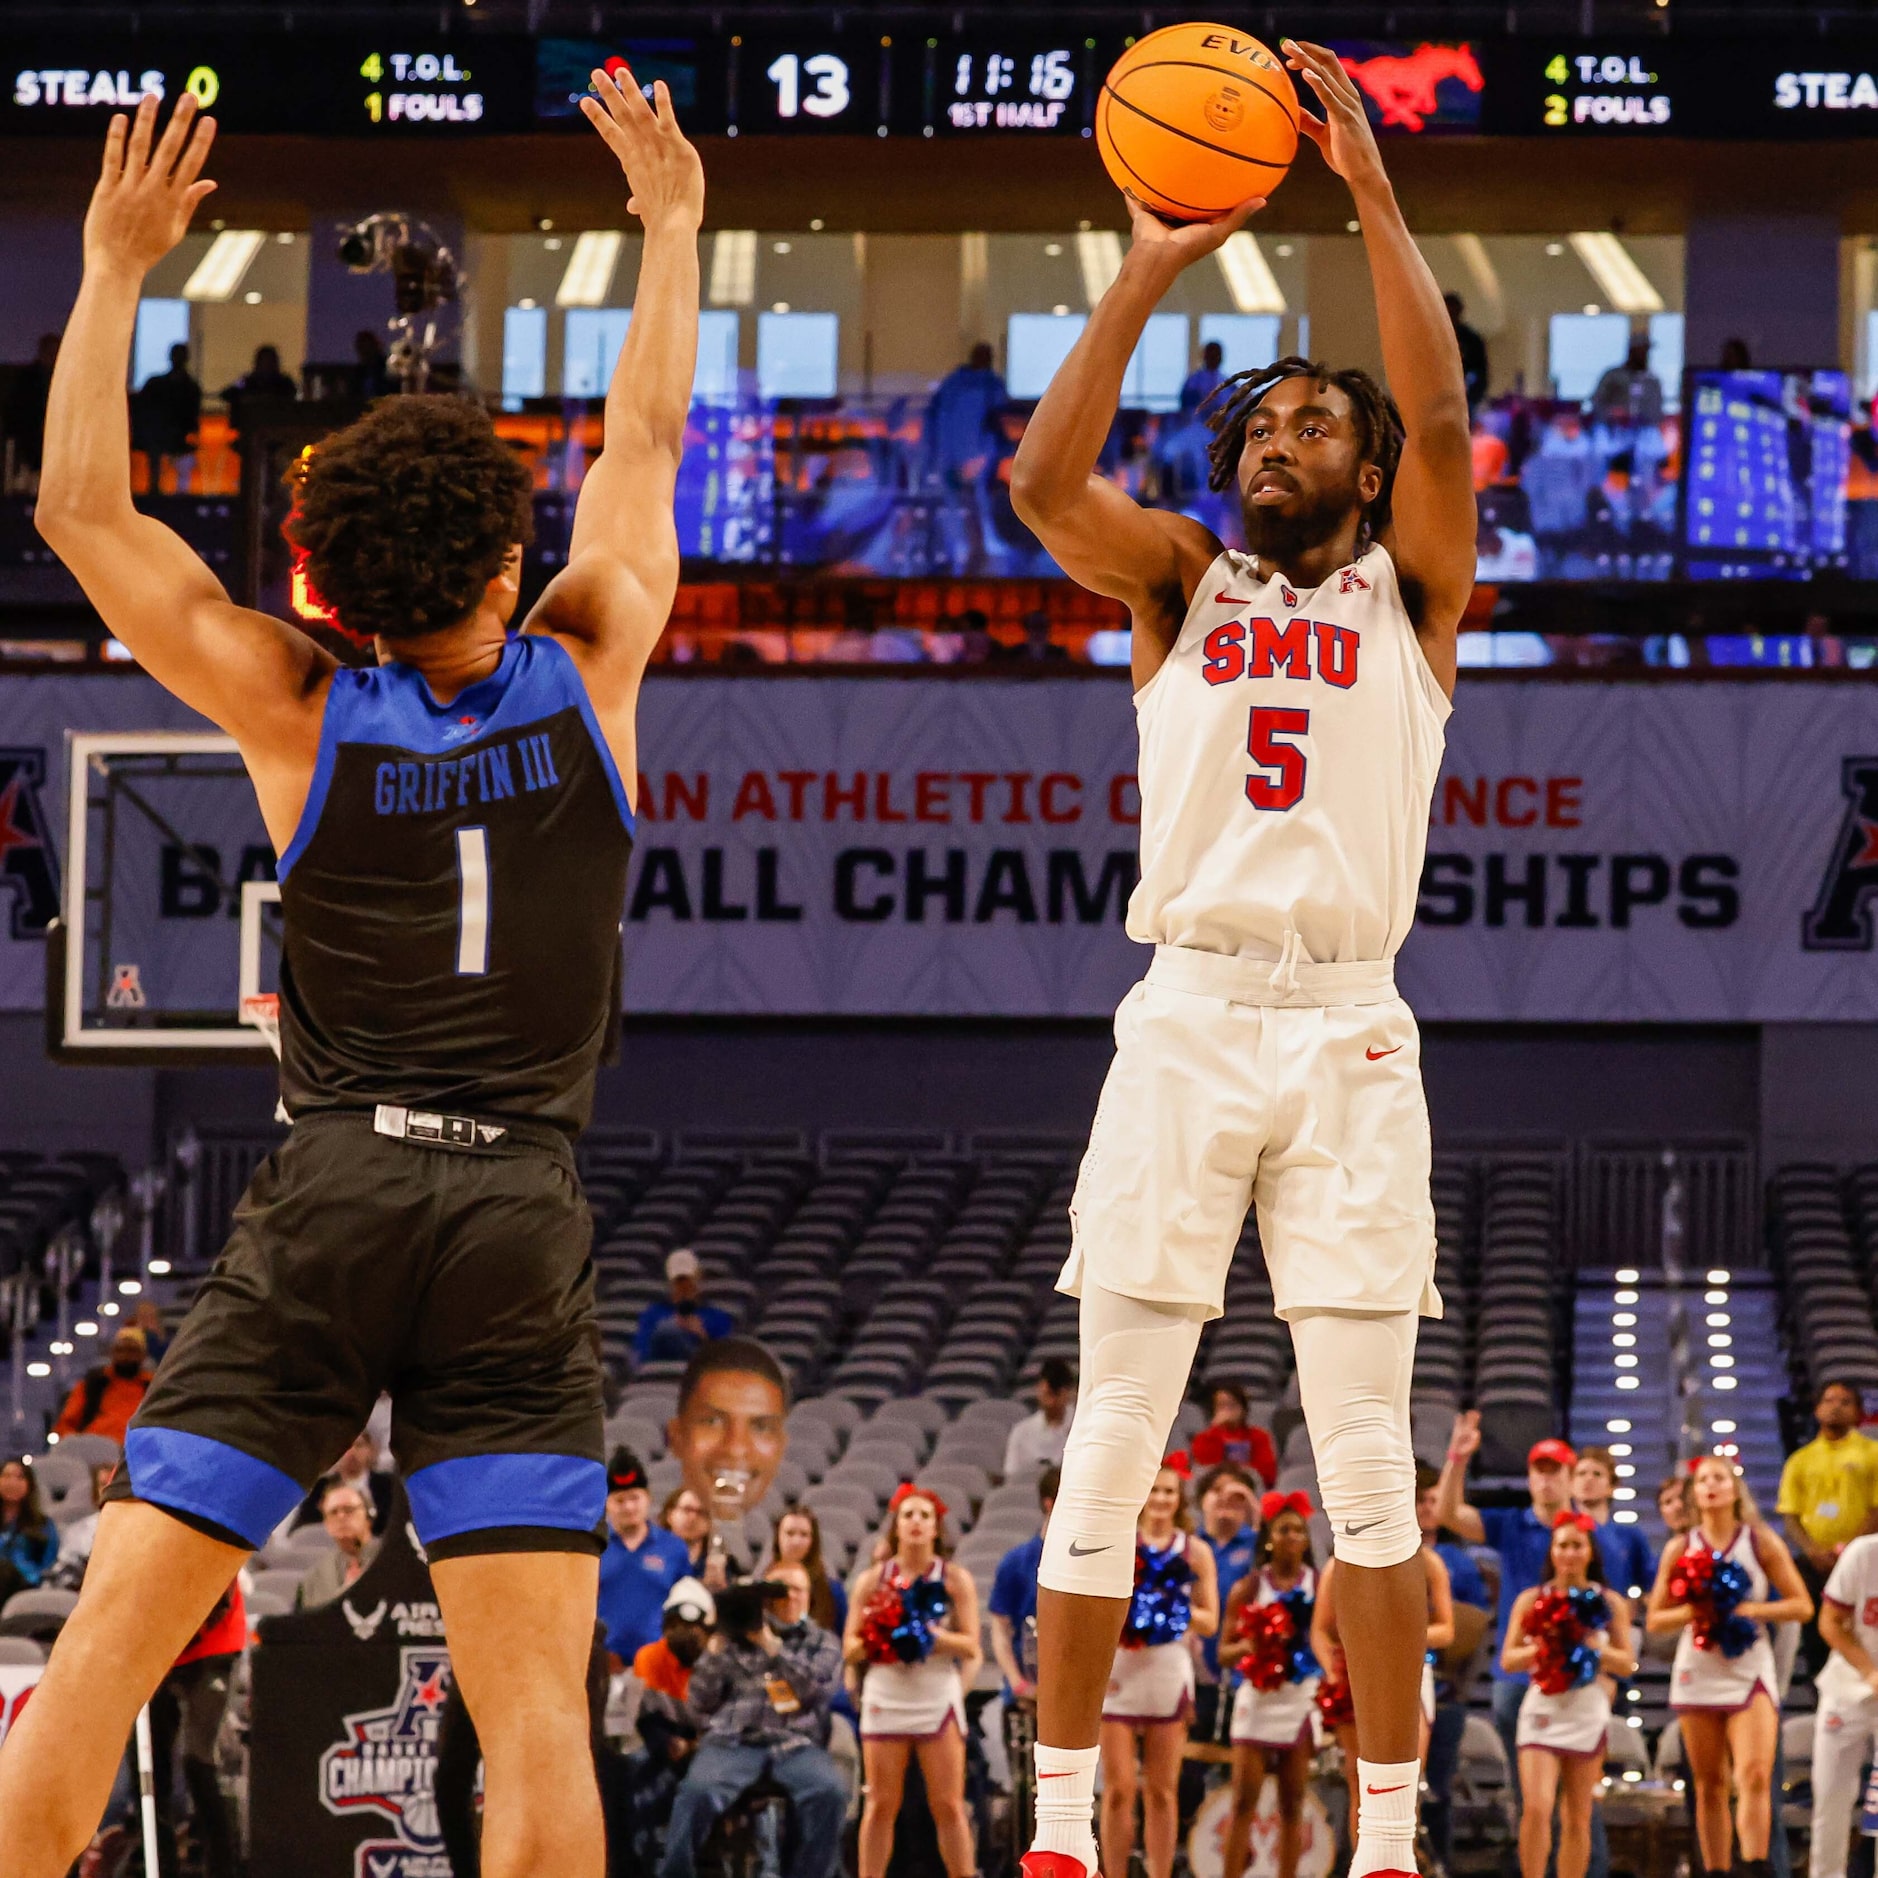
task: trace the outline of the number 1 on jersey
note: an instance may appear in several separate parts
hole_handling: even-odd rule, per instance
[[[455,831],[461,891],[456,971],[460,975],[480,975],[488,972],[489,896],[488,839],[486,827],[470,826]]]
[[[1295,807],[1304,792],[1307,766],[1306,754],[1293,743],[1279,739],[1308,735],[1310,718],[1309,709],[1263,706],[1251,707],[1247,745],[1248,755],[1264,770],[1277,772],[1276,776],[1255,773],[1245,778],[1245,795],[1256,809],[1284,811]]]

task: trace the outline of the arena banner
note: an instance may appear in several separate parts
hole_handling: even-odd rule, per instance
[[[872,677],[654,677],[640,713],[638,844],[625,917],[628,1010],[661,1014],[1103,1016],[1146,967],[1122,923],[1137,871],[1136,737],[1128,690],[1120,680]],[[1429,1020],[1752,1021],[1878,1020],[1878,686],[1825,682],[1470,682],[1464,675],[1433,808],[1418,924],[1398,964],[1403,991]],[[43,998],[43,933],[58,907],[65,828],[64,731],[203,728],[145,679],[0,680],[0,1008],[35,1008]],[[112,941],[125,955],[199,956],[210,1000],[232,968],[232,906],[195,865],[201,849],[234,881],[272,867],[251,795],[239,782],[188,795],[187,826],[145,830],[117,865],[146,872]]]

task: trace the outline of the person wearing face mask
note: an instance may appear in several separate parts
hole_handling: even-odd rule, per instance
[[[71,1390],[53,1430],[60,1438],[81,1433],[100,1435],[122,1444],[130,1420],[140,1406],[150,1385],[145,1334],[132,1325],[118,1329],[112,1340],[108,1362],[91,1370]]]
[[[632,1660],[631,1670],[648,1691],[661,1692],[681,1704],[687,1699],[692,1671],[707,1646],[715,1616],[712,1594],[693,1577],[685,1577],[675,1583],[665,1599],[660,1637],[638,1649]]]

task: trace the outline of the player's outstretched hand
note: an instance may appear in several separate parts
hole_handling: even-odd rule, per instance
[[[653,102],[648,103],[629,69],[621,64],[616,75],[597,68],[591,72],[593,96],[581,98],[581,109],[619,160],[632,192],[626,207],[648,228],[672,223],[695,231],[701,224],[704,200],[704,178],[700,157],[676,123],[668,88],[663,81],[655,81]]]
[[[1358,87],[1336,54],[1324,46],[1287,38],[1280,42],[1287,66],[1301,75],[1320,101],[1324,114],[1321,119],[1300,111],[1300,130],[1317,145],[1331,168],[1355,188],[1385,179],[1382,161]]]
[[[1249,198],[1214,220],[1184,223],[1168,223],[1128,191],[1123,191],[1131,216],[1131,237],[1134,248],[1147,250],[1172,273],[1219,249],[1252,215],[1265,206],[1265,198]]]
[[[83,223],[86,264],[122,267],[142,275],[180,242],[199,203],[216,187],[213,181],[199,179],[216,131],[214,119],[200,116],[195,98],[186,92],[179,99],[160,141],[154,139],[160,100],[146,93],[131,120],[118,113],[109,121],[101,173]]]

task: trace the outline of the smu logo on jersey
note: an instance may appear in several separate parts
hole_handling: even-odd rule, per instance
[[[1878,921],[1874,921],[1874,907],[1878,902],[1878,755],[1844,759],[1841,787],[1848,803],[1816,901],[1803,918],[1802,943],[1806,950],[1871,951],[1878,936]]]
[[[1213,629],[1204,637],[1204,677],[1209,685],[1229,684],[1243,678],[1262,679],[1282,674],[1291,679],[1307,682],[1314,676],[1339,689],[1348,689],[1357,682],[1360,634],[1356,629],[1293,617],[1281,625],[1269,617],[1256,617],[1244,622],[1230,622]]]

